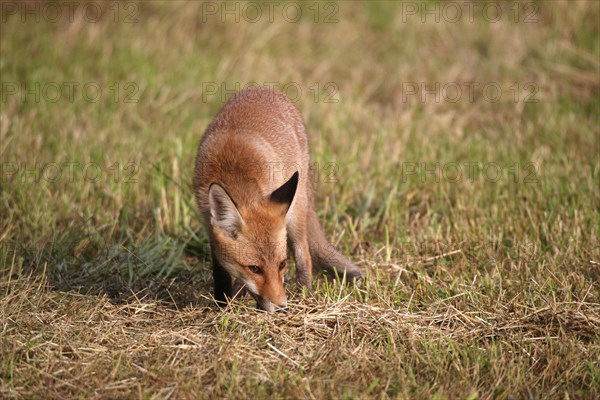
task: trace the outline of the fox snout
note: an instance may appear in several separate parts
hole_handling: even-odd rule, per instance
[[[284,297],[283,299],[276,303],[272,302],[268,299],[264,298],[261,298],[257,296],[257,300],[256,298],[258,308],[262,310],[270,312],[277,311],[281,311],[287,307],[287,299]]]
[[[287,299],[284,288],[282,283],[281,287],[276,289],[275,293],[269,293],[257,294],[250,291],[251,295],[253,296],[257,303],[257,307],[262,310],[271,312],[272,311],[279,311],[287,307]]]

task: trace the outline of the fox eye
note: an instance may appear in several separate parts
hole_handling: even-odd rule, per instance
[[[250,271],[256,274],[262,274],[262,269],[259,267],[255,265],[252,265],[247,267]]]
[[[279,270],[283,270],[286,266],[287,264],[287,260],[284,260],[279,263]]]

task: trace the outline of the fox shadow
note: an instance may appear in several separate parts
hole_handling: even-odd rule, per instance
[[[187,237],[163,236],[136,241],[124,236],[109,241],[97,233],[89,233],[77,228],[69,228],[51,239],[35,244],[7,243],[2,252],[6,252],[9,258],[16,256],[20,261],[22,274],[44,274],[51,289],[66,292],[75,292],[88,295],[104,295],[115,304],[144,301],[158,301],[166,306],[177,309],[188,307],[216,306],[212,297],[212,274],[210,250],[208,244],[201,234],[194,234]]]

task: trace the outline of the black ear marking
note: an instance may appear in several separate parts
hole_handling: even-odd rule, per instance
[[[288,181],[280,187],[271,193],[269,200],[273,202],[278,204],[287,205],[286,212],[292,202],[296,192],[299,178],[299,174],[297,170]]]

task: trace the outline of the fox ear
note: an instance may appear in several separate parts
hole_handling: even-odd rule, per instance
[[[211,216],[211,225],[227,233],[231,236],[235,238],[240,230],[243,220],[234,202],[223,188],[219,185],[215,183],[210,186],[209,191],[209,204]]]
[[[277,205],[282,207],[283,214],[287,213],[288,210],[294,198],[297,189],[299,174],[297,170],[288,181],[280,187],[271,193],[269,200]]]

